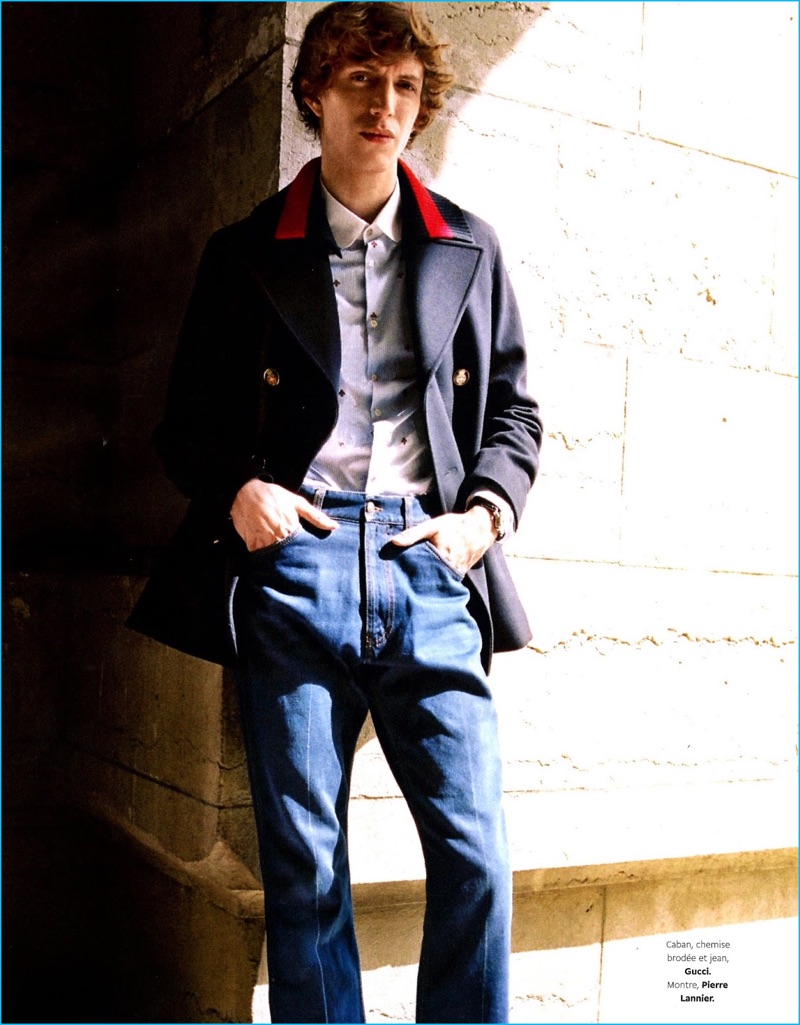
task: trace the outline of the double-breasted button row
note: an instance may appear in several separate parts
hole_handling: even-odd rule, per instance
[[[280,374],[275,368],[266,368],[263,373],[263,379],[266,385],[272,387],[278,386],[280,382]],[[460,387],[466,385],[470,379],[470,374],[468,370],[464,368],[460,368],[453,373],[453,382],[455,386]],[[376,375],[372,375],[372,381],[377,380]]]

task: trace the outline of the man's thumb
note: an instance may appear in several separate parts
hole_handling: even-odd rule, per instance
[[[304,499],[300,498],[297,507],[297,511],[300,518],[324,530],[332,530],[337,529],[338,523],[333,519],[321,510],[309,503]]]
[[[408,528],[395,535],[391,539],[391,543],[401,547],[407,547],[415,544],[429,536],[428,527],[428,523],[424,522]]]

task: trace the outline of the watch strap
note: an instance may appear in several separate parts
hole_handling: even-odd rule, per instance
[[[501,507],[483,495],[478,494],[472,497],[469,503],[468,509],[478,505],[486,509],[491,514],[493,528],[498,542],[503,540],[506,534],[503,513]]]

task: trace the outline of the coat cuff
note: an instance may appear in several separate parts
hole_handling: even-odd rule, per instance
[[[511,506],[508,501],[491,490],[483,489],[478,489],[470,494],[466,503],[466,508],[469,509],[474,500],[479,497],[483,498],[491,502],[500,509],[504,541],[516,531],[516,523],[514,514]]]

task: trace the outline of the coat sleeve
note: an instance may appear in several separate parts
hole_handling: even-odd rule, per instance
[[[169,381],[164,415],[154,434],[154,442],[168,476],[185,496],[203,501],[227,513],[239,487],[252,476],[251,454],[258,427],[257,354],[248,333],[225,230],[212,235],[201,257],[193,289],[183,321]],[[253,388],[253,396],[241,393],[243,386]]]
[[[482,489],[494,491],[506,499],[511,506],[518,525],[530,489],[538,471],[542,426],[537,402],[528,394],[526,348],[521,319],[515,296],[496,239],[492,232],[491,269],[491,325],[488,384],[480,445],[462,488],[462,494],[466,496]]]

